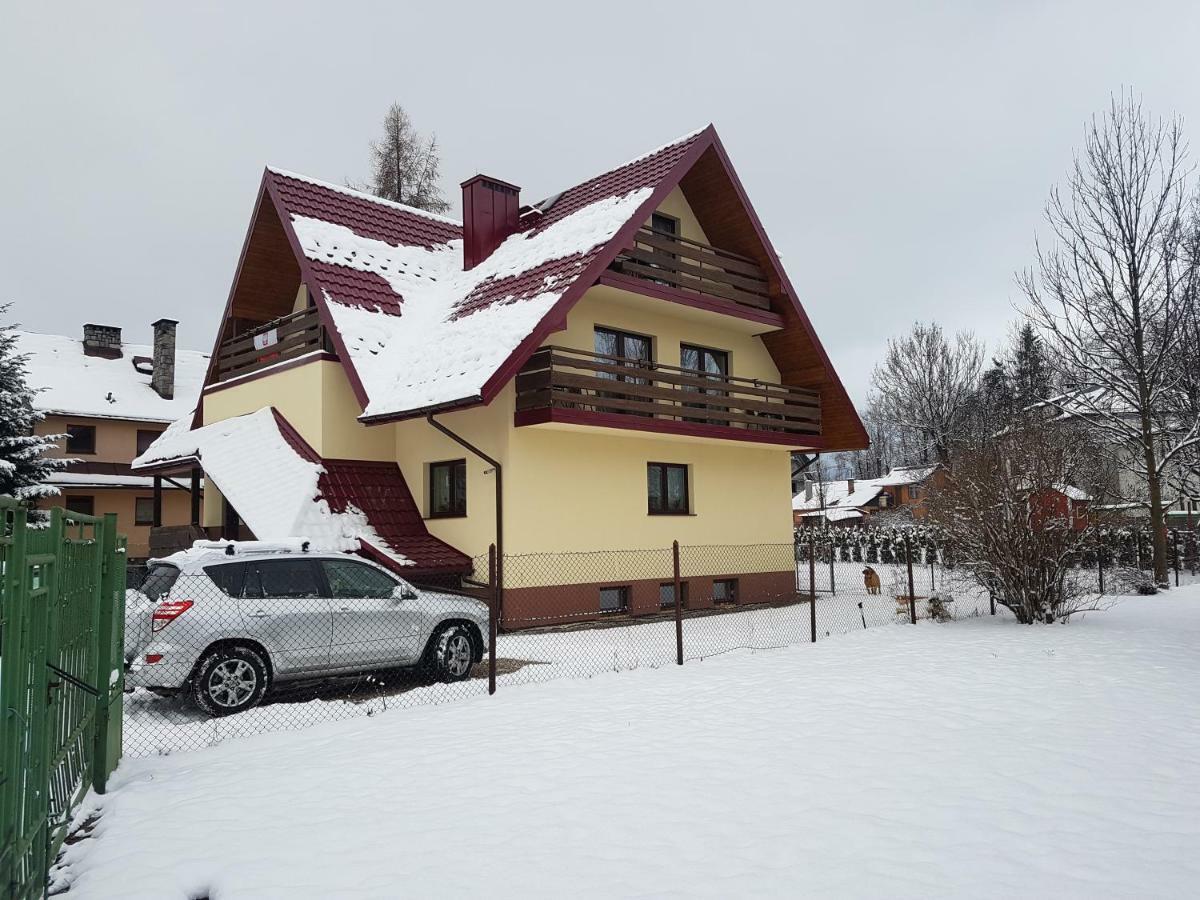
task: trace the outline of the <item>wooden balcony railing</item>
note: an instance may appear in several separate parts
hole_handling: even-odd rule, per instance
[[[562,409],[660,419],[777,433],[813,436],[820,435],[820,399],[817,391],[757,380],[715,375],[635,359],[547,346],[536,352],[517,375],[516,411]]]
[[[316,307],[310,307],[274,320],[222,342],[217,353],[216,377],[218,381],[229,380],[319,350],[328,350],[327,341]]]
[[[762,310],[770,310],[769,284],[763,269],[752,259],[646,226],[636,232],[632,246],[624,249],[610,267],[614,271],[684,291],[721,298]]]

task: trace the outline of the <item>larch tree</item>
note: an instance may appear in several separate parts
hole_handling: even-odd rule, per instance
[[[445,214],[451,207],[443,196],[439,185],[440,171],[439,149],[435,135],[423,136],[415,129],[409,116],[400,104],[392,103],[384,117],[382,138],[370,144],[371,172],[370,191],[379,197],[438,214]]]
[[[1181,402],[1187,391],[1188,371],[1178,363],[1185,355],[1189,316],[1193,314],[1200,258],[1196,250],[1196,203],[1180,121],[1150,119],[1133,98],[1114,98],[1108,110],[1087,125],[1083,146],[1062,188],[1053,189],[1045,212],[1053,239],[1048,245],[1038,241],[1036,265],[1018,277],[1029,302],[1027,315],[1049,343],[1049,359],[1065,388],[1055,403],[1065,415],[1084,422],[1115,446],[1127,448],[1133,469],[1144,482],[1153,541],[1154,577],[1161,584],[1167,577],[1164,488],[1180,481],[1177,473],[1200,442],[1200,413]]]
[[[36,390],[28,384],[26,357],[20,353],[14,324],[0,325],[0,494],[12,496],[30,505],[39,498],[59,494],[58,489],[47,483],[51,474],[66,467],[70,460],[46,456],[48,452],[54,449],[62,435],[34,435],[34,425],[44,417],[33,406]],[[7,313],[9,305],[1,305],[0,316]]]
[[[984,358],[983,346],[971,333],[959,332],[951,342],[937,323],[925,324],[917,322],[907,335],[889,340],[885,359],[874,369],[872,381],[872,400],[882,420],[902,432],[908,432],[920,441],[922,461],[947,462],[954,443],[971,421]]]

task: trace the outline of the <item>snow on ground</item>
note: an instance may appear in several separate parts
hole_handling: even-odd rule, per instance
[[[124,747],[128,756],[141,756],[197,749],[251,734],[307,727],[317,722],[373,715],[395,708],[457,701],[486,694],[485,669],[475,680],[453,684],[430,684],[417,678],[393,677],[382,683],[376,678],[347,678],[315,690],[289,690],[268,698],[268,704],[234,716],[212,720],[184,699],[159,697],[141,688],[125,698]],[[659,619],[620,626],[500,634],[497,644],[499,665],[498,691],[533,682],[586,677],[640,668],[673,665],[676,659],[675,622],[670,613]],[[683,626],[685,659],[698,660],[739,650],[759,650],[808,643],[812,637],[807,603],[777,607],[754,607],[685,619]],[[909,622],[888,591],[893,580],[906,578],[902,566],[876,564],[884,585],[882,594],[845,593],[862,566],[839,566],[835,580],[843,593],[818,596],[818,639],[870,627]],[[987,613],[987,600],[939,567],[935,581],[941,591],[950,586],[956,599],[953,610],[957,618]],[[918,598],[929,594],[929,569],[914,573]],[[817,591],[829,590],[828,566],[817,570]],[[926,616],[925,601],[918,601],[918,615]]]
[[[123,761],[106,796],[91,799],[80,816],[99,810],[93,837],[67,847],[61,879],[80,898],[364,898],[474,893],[504,897],[594,896],[1185,897],[1200,884],[1200,714],[1195,687],[1200,673],[1200,585],[1124,602],[1062,625],[1022,627],[1006,616],[861,630],[809,646],[722,655],[702,662],[501,690],[495,695],[247,738],[198,752]]]

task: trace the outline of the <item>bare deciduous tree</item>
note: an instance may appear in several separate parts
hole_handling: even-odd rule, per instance
[[[1066,415],[1085,421],[1115,444],[1129,447],[1138,473],[1145,481],[1152,530],[1155,578],[1164,583],[1167,576],[1163,489],[1200,439],[1200,417],[1180,408],[1188,374],[1178,365],[1197,286],[1195,198],[1188,186],[1191,172],[1179,121],[1149,120],[1135,100],[1114,98],[1107,113],[1091,122],[1064,189],[1053,190],[1045,213],[1055,240],[1049,247],[1038,243],[1036,267],[1019,278],[1030,305],[1028,315],[1052,346],[1051,360],[1064,383],[1076,386],[1056,401]]]
[[[985,349],[971,333],[959,332],[953,342],[949,342],[938,324],[915,323],[909,335],[889,340],[886,358],[874,369],[872,402],[882,420],[896,428],[916,436],[920,441],[923,460],[947,462],[952,444],[968,425],[983,363]]]
[[[1023,623],[1052,622],[1082,610],[1098,608],[1099,596],[1087,572],[1074,565],[1091,539],[1092,528],[1083,528],[1070,510],[1062,510],[1053,502],[1057,492],[1094,483],[1095,450],[1076,440],[1072,429],[1039,418],[1023,419],[1002,434],[973,441],[958,448],[950,478],[926,500],[930,523],[942,527],[947,550],[958,565]]]
[[[379,197],[438,214],[446,213],[451,208],[442,195],[438,182],[440,175],[440,163],[436,136],[423,137],[415,130],[407,113],[399,103],[392,103],[384,117],[382,138],[370,145],[372,174],[368,189]]]

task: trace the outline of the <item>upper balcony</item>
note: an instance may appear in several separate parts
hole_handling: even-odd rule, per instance
[[[664,288],[712,301],[718,308],[723,305],[732,307],[731,311],[750,309],[767,316],[771,315],[770,283],[762,267],[753,259],[644,225],[635,233],[631,245],[623,250],[609,267],[610,272],[641,283],[636,287]]]
[[[517,375],[516,422],[518,426],[555,422],[639,430],[805,447],[821,446],[821,408],[819,391],[769,382],[707,373],[636,359],[550,346],[536,352]]]
[[[214,378],[219,382],[242,377],[278,364],[290,361],[317,351],[330,351],[330,344],[316,307],[309,307],[253,328],[224,341],[218,347]]]

